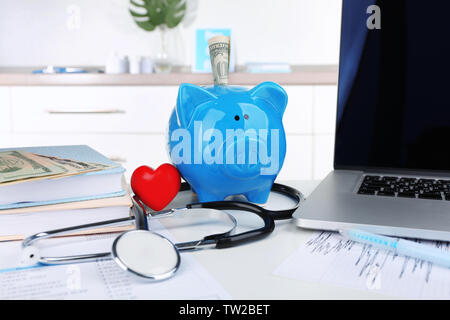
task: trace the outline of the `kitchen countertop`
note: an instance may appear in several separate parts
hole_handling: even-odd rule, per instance
[[[99,72],[99,68],[88,67],[88,73],[74,74],[32,74],[31,71],[39,68],[10,68],[0,67],[0,86],[63,86],[67,85],[74,86],[112,86],[116,85],[131,86],[145,86],[178,85],[182,83],[190,83],[200,85],[212,84],[213,80],[211,74],[207,73],[196,73],[188,72],[183,68],[175,68],[173,72],[165,74],[107,74]],[[319,65],[317,66],[293,66],[291,73],[256,73],[238,72],[230,73],[229,80],[229,84],[250,85],[254,85],[264,81],[273,81],[283,85],[336,85],[338,77],[338,67],[334,65]]]

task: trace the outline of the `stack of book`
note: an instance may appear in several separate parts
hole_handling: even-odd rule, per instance
[[[0,241],[21,240],[26,236],[39,232],[62,228],[71,226],[121,218],[129,216],[132,203],[124,177],[124,168],[86,145],[72,146],[34,147],[26,148],[0,149]],[[77,234],[87,234],[123,231],[133,226],[116,226],[84,231]]]

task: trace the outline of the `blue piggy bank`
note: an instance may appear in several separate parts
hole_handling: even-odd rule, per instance
[[[272,82],[264,82],[251,89],[235,86],[221,86],[201,87],[190,84],[182,84],[179,88],[177,103],[170,117],[168,136],[170,158],[184,179],[189,183],[201,202],[220,201],[231,195],[244,195],[248,201],[260,204],[266,203],[273,183],[282,167],[286,151],[286,139],[282,121],[282,117],[287,105],[287,95],[283,88]]]

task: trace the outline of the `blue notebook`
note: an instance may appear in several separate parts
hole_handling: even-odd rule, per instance
[[[13,148],[0,149],[0,152],[11,150],[24,150],[33,153],[81,161],[90,162],[114,166],[114,168],[106,170],[91,172],[83,174],[55,179],[46,179],[2,186],[0,184],[0,210],[53,204],[69,202],[90,200],[102,198],[122,196],[126,194],[126,187],[123,181],[124,168],[88,146],[84,145],[77,145],[75,146],[57,146]]]

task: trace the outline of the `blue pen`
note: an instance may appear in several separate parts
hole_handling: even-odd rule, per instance
[[[397,239],[370,233],[365,231],[354,229],[349,229],[347,230],[339,230],[340,234],[347,238],[356,242],[367,244],[379,248],[395,252],[399,255],[406,256],[423,260],[428,261],[434,264],[450,268],[450,254],[437,248],[402,239]]]

